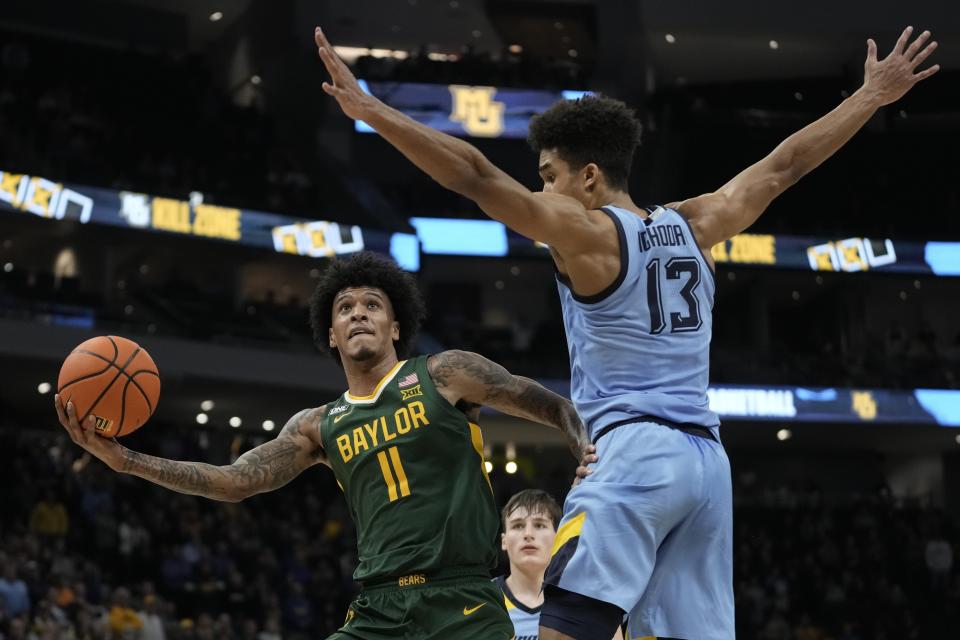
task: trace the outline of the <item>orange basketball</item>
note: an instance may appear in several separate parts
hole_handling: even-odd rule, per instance
[[[98,336],[78,345],[65,360],[59,374],[57,388],[64,407],[69,400],[74,403],[78,420],[82,423],[91,414],[96,417],[96,432],[103,437],[125,436],[144,425],[156,409],[160,392],[160,379],[155,363],[148,353],[135,342],[119,336]]]

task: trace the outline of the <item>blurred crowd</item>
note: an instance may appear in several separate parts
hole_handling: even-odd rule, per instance
[[[742,486],[736,490],[738,506],[735,510],[735,580],[738,637],[765,640],[874,640],[946,638],[960,634],[960,576],[954,561],[960,538],[956,520],[920,501],[905,504],[893,498],[886,488],[860,495],[842,505],[827,506],[820,491],[763,491],[753,500],[745,498]]]
[[[354,531],[329,471],[314,469],[284,489],[231,505],[177,494],[111,471],[95,460],[90,461],[52,425],[48,430],[0,430],[8,462],[0,470],[0,483],[17,488],[0,503],[0,632],[2,640],[187,640],[293,640],[322,637],[338,627],[357,588],[350,578],[355,565]],[[954,560],[960,537],[955,520],[926,503],[897,501],[886,489],[833,499],[816,489],[795,490],[738,482],[735,494],[735,579],[738,637],[747,640],[868,640],[957,637],[960,632],[960,574]],[[255,441],[243,442],[215,431],[179,431],[165,425],[153,425],[133,436],[131,446],[176,458],[225,463]],[[521,465],[531,476],[493,474],[496,496],[501,505],[515,491],[532,486],[546,487],[562,498],[572,465],[560,451],[544,454]]]
[[[354,534],[332,478],[322,477],[326,470],[313,471],[281,492],[235,504],[216,503],[163,490],[140,480],[113,473],[96,460],[89,460],[62,435],[3,432],[3,442],[13,461],[0,471],[5,486],[23,488],[6,496],[0,508],[0,638],[36,640],[88,639],[161,640],[165,639],[272,640],[322,637],[340,625],[353,593]],[[167,431],[162,442],[157,431],[142,442],[154,451],[174,458],[229,462],[231,445],[246,448],[255,444],[208,439],[174,438]]]

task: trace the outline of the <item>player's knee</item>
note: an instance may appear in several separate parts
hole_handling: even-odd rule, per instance
[[[540,618],[541,640],[610,640],[620,625],[625,612],[616,605],[578,594],[548,584],[545,588],[545,600]]]

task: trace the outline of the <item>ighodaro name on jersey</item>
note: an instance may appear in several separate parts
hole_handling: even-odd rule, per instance
[[[371,448],[383,442],[388,442],[408,434],[422,426],[429,425],[424,404],[419,401],[414,401],[397,409],[392,415],[388,414],[380,416],[371,421],[355,428],[349,433],[342,434],[336,438],[336,443],[344,464],[348,462],[356,455]]]
[[[656,247],[669,247],[686,245],[687,242],[680,225],[675,224],[671,225],[653,226],[640,232],[639,237],[640,251],[645,252]]]

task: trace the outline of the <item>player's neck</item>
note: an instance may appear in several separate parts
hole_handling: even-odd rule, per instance
[[[349,393],[355,397],[367,396],[372,394],[381,380],[394,368],[399,361],[395,352],[391,351],[378,358],[372,358],[368,360],[358,361],[343,360],[344,370],[347,379]]]
[[[511,575],[506,579],[507,585],[514,596],[526,606],[531,607],[536,607],[543,603],[542,585],[543,577],[543,571],[529,572],[511,565]]]
[[[635,204],[629,194],[625,191],[610,189],[603,189],[597,193],[594,198],[596,205],[590,208],[597,209],[606,205],[610,205],[637,213],[641,213],[641,208]]]

